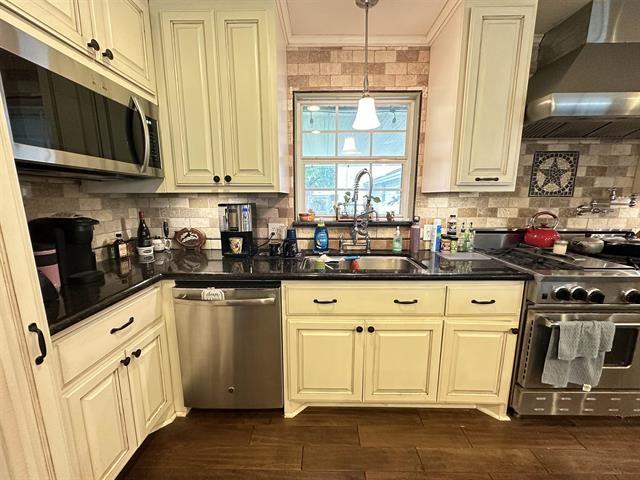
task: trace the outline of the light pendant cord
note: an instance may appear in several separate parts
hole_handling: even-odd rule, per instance
[[[369,4],[369,0],[365,0],[366,3],[365,8],[365,49],[364,56],[365,54],[364,73],[364,79],[363,92],[364,96],[367,96],[369,91],[368,70],[368,26]]]

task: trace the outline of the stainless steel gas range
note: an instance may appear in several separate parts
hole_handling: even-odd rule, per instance
[[[526,302],[522,318],[510,406],[514,413],[521,415],[591,415],[640,416],[640,271],[621,263],[573,254],[562,256],[528,246],[519,245],[485,252],[514,267],[532,274],[535,279],[527,283]],[[599,384],[593,387],[570,384],[570,388],[558,388],[542,383],[541,379],[552,330],[564,321],[611,321],[617,326],[612,351],[606,354],[604,368]]]

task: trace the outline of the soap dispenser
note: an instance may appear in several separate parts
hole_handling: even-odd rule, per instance
[[[393,237],[392,250],[393,253],[401,253],[402,249],[402,239],[399,226],[396,226],[396,231]]]

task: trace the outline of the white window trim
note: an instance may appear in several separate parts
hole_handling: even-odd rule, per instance
[[[294,200],[296,212],[305,211],[304,164],[317,164],[328,163],[371,164],[379,163],[383,164],[396,163],[403,165],[403,176],[401,188],[402,196],[401,207],[403,214],[399,219],[410,220],[414,214],[415,193],[416,189],[415,180],[417,167],[419,124],[421,92],[408,91],[406,92],[382,92],[370,93],[376,100],[377,104],[393,104],[404,103],[408,106],[407,117],[405,155],[400,157],[345,156],[319,157],[302,157],[302,107],[309,105],[357,104],[362,93],[357,92],[326,92],[322,93],[300,92],[294,92],[294,147],[295,193]],[[326,220],[336,219],[334,215],[315,215]],[[385,212],[378,212],[380,219],[384,219]],[[344,132],[339,130],[336,124],[336,132]],[[379,132],[387,132],[386,129]]]

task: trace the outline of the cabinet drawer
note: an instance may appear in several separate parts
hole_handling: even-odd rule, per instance
[[[414,283],[383,283],[360,285],[354,287],[352,283],[344,286],[333,285],[325,288],[319,281],[314,285],[286,286],[286,307],[288,315],[363,315],[367,314],[384,315],[405,315],[428,316],[440,315],[444,314],[445,290],[445,285],[436,285],[418,286]]]
[[[155,320],[161,316],[162,308],[160,289],[156,287],[123,301],[115,306],[88,319],[84,325],[66,335],[56,338],[53,343],[60,363],[63,381],[65,384],[90,367],[110,352],[119,347],[124,347],[124,343],[132,338]]]
[[[503,315],[515,315],[519,314],[521,304],[523,288],[520,284],[515,285],[511,284],[485,284],[481,285],[453,285],[448,287],[446,312],[448,316],[463,315],[480,315],[484,314]]]

